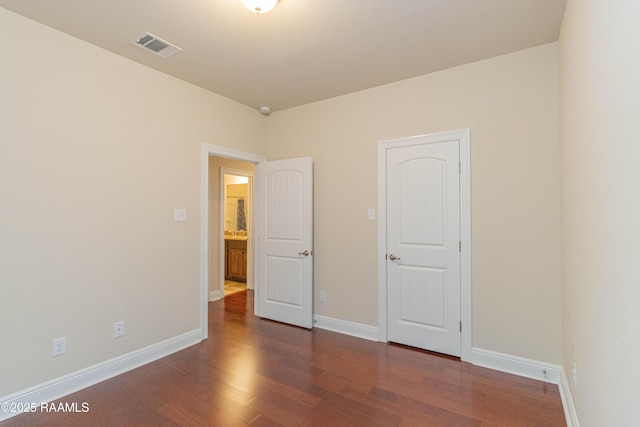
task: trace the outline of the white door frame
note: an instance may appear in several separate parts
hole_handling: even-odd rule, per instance
[[[201,156],[200,213],[200,320],[201,340],[208,339],[208,333],[209,267],[209,173],[209,156],[215,156],[244,161],[256,164],[267,160],[264,156],[249,153],[211,144],[201,144]]]
[[[461,320],[462,324],[461,339],[461,361],[472,362],[472,317],[471,294],[471,254],[470,191],[470,129],[459,130],[383,141],[378,142],[378,340],[382,342],[388,342],[387,285],[387,268],[386,253],[387,243],[386,210],[387,200],[386,183],[387,179],[386,166],[386,158],[387,150],[392,148],[454,140],[458,140],[460,145],[460,237],[462,246],[461,251]]]

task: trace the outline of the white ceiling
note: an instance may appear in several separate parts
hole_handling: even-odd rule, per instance
[[[282,0],[269,14],[259,15],[251,13],[237,0],[0,0],[0,6],[118,54],[255,108],[267,104],[275,111],[308,103],[555,41],[558,37],[566,0]],[[129,43],[144,31],[148,31],[182,48],[182,52],[168,59],[163,59]]]

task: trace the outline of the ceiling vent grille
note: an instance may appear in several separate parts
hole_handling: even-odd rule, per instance
[[[149,51],[164,58],[167,58],[180,52],[182,49],[148,32],[145,32],[130,42],[139,47]]]

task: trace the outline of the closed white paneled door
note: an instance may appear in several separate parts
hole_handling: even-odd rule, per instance
[[[256,281],[256,312],[261,317],[312,329],[313,321],[313,280],[313,220],[312,216],[313,184],[312,158],[301,158],[273,161],[258,164],[255,171],[257,186],[256,206],[258,210]]]
[[[460,198],[459,140],[422,143],[417,139],[414,144],[387,149],[387,176],[387,251],[388,337],[391,341],[460,357],[461,348],[460,318]]]

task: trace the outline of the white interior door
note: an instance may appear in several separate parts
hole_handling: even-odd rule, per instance
[[[401,146],[387,150],[387,257],[388,337],[391,341],[460,357],[461,348],[460,319],[460,196],[459,140],[449,141],[426,143],[415,141],[413,145]]]
[[[257,217],[256,314],[261,317],[312,329],[313,321],[313,236],[312,199],[313,181],[312,158],[301,158],[264,162],[257,165],[255,172],[257,188],[255,201],[257,210]]]

